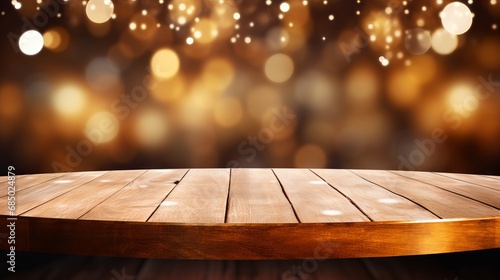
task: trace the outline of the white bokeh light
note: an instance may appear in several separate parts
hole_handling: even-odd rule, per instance
[[[86,7],[86,12],[87,16],[92,22],[97,23],[103,23],[107,21],[112,17],[114,10],[114,5],[112,1],[110,0],[89,0]]]
[[[280,4],[280,10],[285,13],[289,11],[290,7],[290,5],[286,2],[284,2]]]
[[[34,55],[40,52],[44,45],[44,42],[43,37],[38,31],[34,30],[28,30],[21,35],[19,39],[19,47],[22,52],[27,55]]]
[[[464,4],[460,2],[452,2],[445,7],[440,14],[441,21],[443,26],[449,33],[457,35],[463,34],[469,30],[472,24],[473,16],[469,8]]]

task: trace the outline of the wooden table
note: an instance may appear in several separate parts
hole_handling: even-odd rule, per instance
[[[17,176],[16,213],[16,250],[73,254],[155,258],[194,259],[275,259],[338,258],[413,255],[500,248],[500,177],[478,175],[376,170],[288,169],[175,169],[171,170],[133,170],[42,174]],[[1,220],[7,223],[7,177],[0,177],[1,190],[0,209]],[[4,224],[0,246],[7,249]]]

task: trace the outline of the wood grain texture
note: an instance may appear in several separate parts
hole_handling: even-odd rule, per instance
[[[496,179],[481,175],[469,174],[447,173],[437,173],[437,174],[448,177],[460,180],[474,184],[483,186],[491,188],[498,190],[500,190],[500,181]]]
[[[167,195],[175,186],[177,181],[180,181],[187,171],[187,169],[177,169],[175,170],[149,170],[138,177],[134,181],[118,191],[81,217],[81,219],[94,220],[129,221],[139,221],[146,222]]]
[[[500,180],[500,176],[487,175],[486,177],[491,178],[496,180]]]
[[[394,171],[394,173],[400,175],[416,180],[462,195],[482,202],[498,209],[500,209],[500,190],[497,190],[480,186],[440,175],[427,172],[401,171]]]
[[[356,174],[393,192],[403,196],[421,205],[441,218],[455,218],[460,217],[464,218],[481,217],[490,217],[500,216],[500,211],[490,206],[484,204],[422,182],[418,181],[395,174],[388,171],[374,170],[351,170]]]
[[[367,181],[353,173],[347,170],[319,169],[311,170],[322,178],[337,190],[342,193],[351,200],[369,217],[375,221],[391,221],[414,220],[421,220],[438,219],[438,217],[420,206],[405,198],[395,194],[377,185]]]
[[[126,171],[117,171],[109,172],[101,176],[96,180],[72,189],[71,191],[67,192],[62,195],[34,208],[27,212],[22,214],[23,216],[46,217],[72,219],[78,219],[114,193],[132,182],[139,176],[145,172],[144,170],[128,170]]]
[[[500,210],[496,209],[499,191],[483,184],[500,181],[486,176],[468,177],[471,182],[432,173],[363,170],[287,169],[181,169],[177,170],[138,170],[68,173],[19,191],[16,195],[19,216],[16,222],[16,249],[45,252],[132,257],[188,259],[302,259],[317,255],[338,258],[424,254],[466,251],[500,247]],[[0,211],[7,211],[7,197],[0,199]],[[7,243],[0,241],[0,248],[6,249]],[[0,212],[0,218],[6,219],[8,214]]]
[[[320,178],[309,170],[305,169],[273,169],[276,175],[280,181],[286,194],[299,218],[300,222],[304,223],[339,222],[346,222],[369,221],[369,219],[347,199],[341,194],[327,184]]]
[[[32,188],[28,188],[17,192],[15,197],[16,201],[16,214],[19,215],[31,209],[49,201],[85,183],[89,182],[106,173],[107,172],[79,172],[75,173],[69,173],[61,177],[59,177],[55,180],[47,181],[39,184]],[[6,215],[8,211],[7,208],[7,197],[0,197],[0,214]]]
[[[292,208],[272,170],[268,169],[233,169],[231,175],[228,214],[227,212],[227,223],[294,223],[298,222]]]
[[[68,254],[138,257],[144,258],[248,260],[253,259],[300,259],[313,257],[332,258],[371,257],[429,254],[477,250],[489,248],[500,248],[500,218],[443,220],[438,222],[384,222],[324,223],[266,224],[188,224],[121,222],[19,217],[16,224],[16,249],[37,252],[54,252]],[[5,248],[6,243],[1,243],[0,248]]]
[[[161,204],[148,221],[153,222],[188,223],[224,223],[225,220],[226,206],[228,194],[230,171],[229,169],[190,169],[182,181],[178,184]]]
[[[39,184],[50,180],[54,180],[66,174],[64,173],[47,173],[43,174],[38,174],[20,175],[16,175],[15,183],[16,191],[21,191],[21,190],[33,187]],[[7,176],[2,176],[4,180],[0,180],[3,183],[0,183],[0,189],[7,189],[8,184],[7,180]],[[0,197],[7,196],[7,192],[0,194]]]

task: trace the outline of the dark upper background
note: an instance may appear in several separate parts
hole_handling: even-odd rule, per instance
[[[492,174],[500,175],[500,83],[500,40],[500,4],[495,1],[463,1],[473,14],[473,25],[463,34],[455,36],[445,32],[439,14],[450,1],[273,1],[269,6],[266,1],[216,0],[114,1],[113,17],[104,23],[93,23],[86,14],[86,1],[1,1],[0,8],[0,59],[2,66],[0,78],[0,126],[1,160],[4,166],[13,165],[19,174],[26,173],[87,170],[194,167],[303,167],[405,169]],[[34,56],[25,55],[18,47],[19,36],[28,29],[37,29],[43,36],[43,49]],[[100,10],[106,0],[90,0]],[[280,4],[288,2],[289,10],[283,13]]]

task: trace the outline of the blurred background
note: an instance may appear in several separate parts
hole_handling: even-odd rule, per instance
[[[13,165],[19,174],[47,172],[122,169],[201,167],[308,167],[398,169],[493,174],[500,175],[500,33],[500,4],[495,0],[454,1],[440,0],[411,1],[387,0],[244,1],[240,0],[8,0],[0,3],[0,62],[0,136],[2,165]]]

